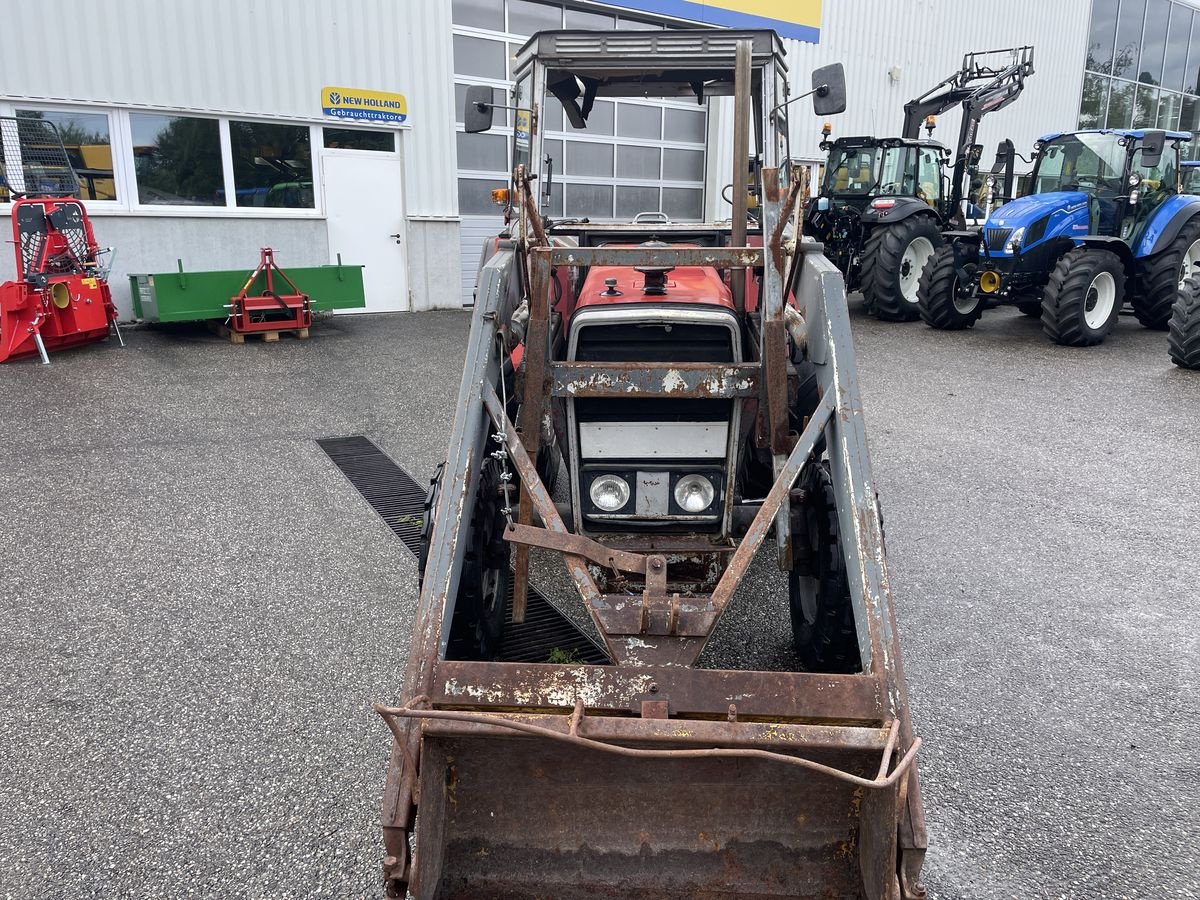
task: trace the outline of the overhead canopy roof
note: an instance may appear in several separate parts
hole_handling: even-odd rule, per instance
[[[578,78],[584,88],[600,97],[691,97],[729,95],[733,93],[733,74],[737,42],[747,39],[752,45],[752,68],[773,66],[786,73],[783,43],[775,32],[766,30],[691,29],[662,31],[599,31],[565,30],[539,32],[517,51],[516,62],[518,80],[528,72],[535,57],[548,68],[547,86]]]

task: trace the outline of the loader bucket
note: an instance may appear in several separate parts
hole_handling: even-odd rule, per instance
[[[420,792],[423,816],[418,829],[415,865],[421,900],[483,898],[498,900],[595,900],[612,897],[747,900],[762,898],[857,898],[864,894],[859,842],[891,854],[878,874],[889,882],[880,896],[891,897],[896,835],[889,834],[899,786],[871,790],[822,773],[764,758],[671,758],[633,759],[543,739],[476,735],[458,723],[436,737],[427,731]],[[886,735],[877,729],[870,738],[881,746],[808,751],[808,758],[867,779],[875,776]]]

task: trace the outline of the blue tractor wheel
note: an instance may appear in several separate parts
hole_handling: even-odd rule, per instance
[[[1113,252],[1096,248],[1080,247],[1069,251],[1060,258],[1051,275],[1043,296],[1042,323],[1045,334],[1058,344],[1073,346],[1090,346],[1102,342],[1114,325],[1124,302],[1126,274],[1121,259]]]

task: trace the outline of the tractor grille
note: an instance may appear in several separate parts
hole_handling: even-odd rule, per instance
[[[1012,233],[1013,229],[1009,228],[986,228],[986,243],[988,251],[1003,251],[1008,240]]]
[[[418,553],[421,537],[426,491],[364,435],[319,439],[318,445],[411,552]],[[506,618],[498,660],[508,662],[546,663],[555,649],[582,663],[604,665],[610,662],[605,651],[558,610],[535,588],[529,586],[525,622],[517,624]],[[511,616],[511,582],[510,578],[509,616]]]

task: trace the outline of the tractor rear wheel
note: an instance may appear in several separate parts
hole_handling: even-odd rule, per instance
[[[1178,292],[1187,278],[1200,273],[1200,215],[1185,224],[1166,250],[1142,260],[1135,274],[1131,303],[1135,315],[1144,326],[1158,330],[1167,330]]]
[[[963,285],[957,271],[954,247],[942,246],[925,268],[920,280],[919,307],[921,318],[931,327],[942,330],[959,330],[972,327],[982,314],[982,302],[971,285]],[[970,273],[976,267],[969,263],[965,268]]]
[[[1124,301],[1126,275],[1121,259],[1111,251],[1080,247],[1069,251],[1061,257],[1051,275],[1043,297],[1042,312],[1043,332],[1057,344],[1073,346],[1090,346],[1102,342],[1116,321]]]
[[[867,309],[884,321],[913,321],[919,317],[918,288],[922,273],[944,242],[935,219],[929,215],[919,214],[892,225],[876,227],[871,233],[863,249],[860,282]]]
[[[803,490],[804,498],[799,514],[805,527],[794,534],[794,540],[807,540],[806,561],[795,565],[789,576],[789,598],[794,645],[802,664],[809,671],[840,674],[859,672],[861,668],[851,597],[840,538],[836,500],[827,462],[814,460],[806,466],[798,486]]]
[[[1189,369],[1200,369],[1200,276],[1194,276],[1186,279],[1177,294],[1169,324],[1168,346],[1171,360],[1178,366]]]

